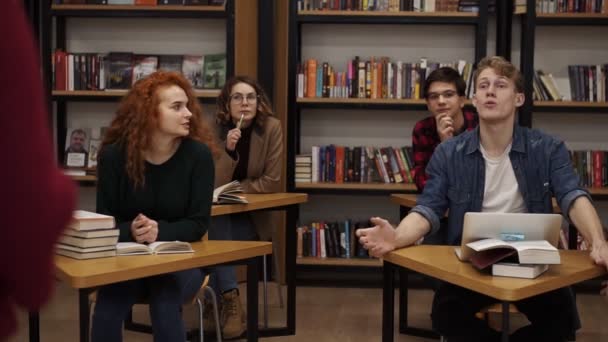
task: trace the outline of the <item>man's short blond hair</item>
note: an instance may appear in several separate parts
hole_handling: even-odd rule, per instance
[[[475,85],[477,85],[477,81],[479,76],[483,70],[489,68],[493,69],[496,74],[506,77],[514,82],[515,88],[517,93],[523,93],[524,89],[523,78],[521,73],[512,63],[508,61],[504,58],[500,56],[492,56],[483,58],[478,64],[474,75]]]

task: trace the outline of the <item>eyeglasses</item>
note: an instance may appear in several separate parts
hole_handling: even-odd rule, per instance
[[[441,93],[432,93],[428,94],[427,99],[430,101],[438,101],[441,96],[443,96],[444,99],[451,99],[456,96],[457,96],[457,92],[453,90],[448,90]]]
[[[248,103],[253,103],[257,102],[258,98],[258,95],[254,93],[250,93],[246,95],[239,93],[235,93],[230,96],[230,99],[232,103],[237,104],[241,104],[246,99]]]

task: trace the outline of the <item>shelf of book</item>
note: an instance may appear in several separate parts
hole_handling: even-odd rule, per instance
[[[403,192],[407,192],[409,193],[416,192],[416,187],[414,184],[394,183],[338,183],[316,182],[303,182],[299,183],[295,183],[295,187],[296,191],[303,191],[309,193],[355,192],[378,192],[382,193]]]
[[[572,111],[579,112],[589,112],[604,113],[608,113],[608,102],[593,102],[571,101],[534,101],[533,107],[535,111],[550,111],[565,112],[563,111],[572,112]]]
[[[478,19],[477,13],[461,12],[421,12],[399,11],[394,12],[382,11],[354,11],[326,10],[320,11],[316,10],[310,11],[308,10],[298,11],[297,21],[304,23],[345,23],[368,24],[466,24],[472,24],[477,23]]]
[[[537,13],[536,18],[536,25],[584,25],[588,26],[593,25],[608,25],[608,13]]]
[[[52,99],[55,100],[84,101],[113,101],[123,97],[127,92],[127,90],[88,90],[66,91],[52,90]],[[195,90],[195,95],[205,103],[215,103],[215,101],[220,92],[220,89],[211,89],[207,90]]]
[[[190,18],[226,18],[226,13],[225,6],[182,6],[178,5],[170,6],[145,6],[123,5],[77,5],[53,4],[51,7],[51,15],[55,16],[74,17],[167,17]]]
[[[371,258],[328,258],[306,257],[296,258],[296,265],[310,265],[333,266],[344,266],[375,267],[381,267],[383,262],[379,259]]]
[[[406,108],[413,110],[427,110],[426,100],[422,99],[388,99],[350,98],[305,98],[297,98],[296,101],[298,105],[304,108],[364,108],[387,109],[395,109],[402,110]],[[465,106],[472,106],[471,100],[465,100]]]

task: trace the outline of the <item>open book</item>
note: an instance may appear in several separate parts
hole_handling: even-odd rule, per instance
[[[190,253],[194,252],[189,242],[175,241],[158,241],[148,245],[132,242],[121,242],[116,245],[116,255],[130,255],[153,254],[163,254],[186,253]]]
[[[483,269],[508,257],[512,256],[516,256],[520,264],[560,264],[561,261],[559,253],[555,247],[545,240],[511,241],[506,241],[490,238],[472,242],[465,244],[476,252],[471,258],[471,263],[479,269]]]
[[[215,189],[213,193],[213,203],[218,204],[243,203],[248,203],[247,199],[243,196],[238,194],[243,194],[243,190],[241,186],[239,181],[235,180]]]

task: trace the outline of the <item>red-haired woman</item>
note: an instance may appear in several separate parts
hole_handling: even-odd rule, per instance
[[[202,110],[188,81],[178,73],[159,71],[137,82],[122,101],[115,117],[105,136],[99,156],[98,169],[97,212],[115,216],[120,233],[119,241],[133,241],[141,243],[178,240],[191,242],[200,240],[209,227],[214,179],[214,164],[212,155],[218,149],[214,146],[212,133],[201,118]],[[92,342],[122,341],[122,322],[134,303],[144,298],[148,299],[155,341],[186,341],[186,334],[180,311],[182,303],[196,293],[202,283],[202,274],[199,268],[104,286],[99,290],[92,322]]]
[[[272,107],[264,91],[257,81],[247,76],[237,76],[228,80],[218,96],[217,120],[219,125],[222,151],[215,164],[216,176],[216,187],[234,180],[240,181],[246,193],[268,193],[280,191],[283,143],[281,123],[273,114]],[[209,234],[209,240],[251,240],[257,235],[263,239],[269,239],[274,232],[272,212],[259,212],[248,214],[237,214],[214,217]],[[244,316],[239,297],[234,266],[219,266],[211,275],[211,285],[217,292],[222,293],[221,320],[223,338],[232,338],[240,336],[245,331]],[[205,326],[210,327],[214,324],[209,306],[205,307]]]

